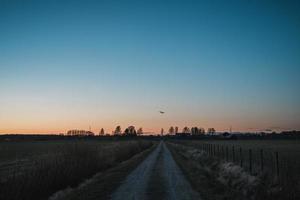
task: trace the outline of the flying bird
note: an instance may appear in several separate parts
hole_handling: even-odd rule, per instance
[[[165,112],[164,111],[160,111],[159,110],[160,114],[165,114]]]

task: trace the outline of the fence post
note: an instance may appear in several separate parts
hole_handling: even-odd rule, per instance
[[[264,169],[264,165],[263,154],[263,149],[261,149],[260,152],[260,157],[261,163],[260,161],[261,165],[261,170],[263,173]]]
[[[279,179],[279,159],[278,152],[275,152],[276,158],[276,170],[278,181]]]
[[[210,144],[207,144],[207,147],[208,155],[210,155]]]
[[[226,146],[226,160],[228,163],[228,146]]]
[[[252,173],[252,151],[253,150],[249,149],[249,171],[251,175]]]
[[[232,159],[234,163],[235,161],[235,148],[236,147],[232,146]]]
[[[224,149],[222,144],[221,146],[221,156],[224,161]]]
[[[243,159],[242,148],[240,146],[240,166],[243,167]]]
[[[214,156],[216,156],[216,145],[214,143],[213,146]]]

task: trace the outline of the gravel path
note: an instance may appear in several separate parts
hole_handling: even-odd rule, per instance
[[[112,195],[112,200],[140,200],[161,199],[184,200],[192,200],[201,199],[198,193],[194,191],[189,183],[185,178],[181,171],[175,162],[170,152],[164,143],[165,142],[161,142],[153,152],[132,172],[128,175],[126,179],[123,183]]]

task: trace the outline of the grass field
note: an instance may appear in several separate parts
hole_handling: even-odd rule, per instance
[[[299,196],[300,186],[300,141],[296,140],[174,140],[172,142],[196,149],[205,151],[209,156],[228,162],[233,163],[241,167],[250,174],[261,178],[267,181],[267,185],[275,186],[284,192],[281,193],[290,195],[291,199],[295,199],[294,196]]]
[[[95,195],[96,199],[105,199],[118,185],[152,150],[156,146],[154,140],[138,138],[112,138],[101,139],[96,137],[90,138],[71,138],[65,137],[64,139],[40,140],[27,139],[23,140],[0,141],[0,199],[13,200],[47,199],[51,196],[66,191],[70,191],[69,188],[73,188],[73,192],[64,196],[73,199],[84,199],[88,196]],[[300,165],[300,142],[296,140],[251,140],[179,139],[166,139],[168,145],[174,158],[196,190],[202,195],[203,199],[211,200],[222,199],[231,199],[236,200],[252,198],[257,199],[298,199],[299,195]],[[93,181],[84,188],[78,186],[96,176]]]
[[[101,171],[108,169],[144,150],[148,148],[152,145],[152,141],[136,140],[115,141],[105,140],[107,141],[96,140],[63,140],[53,141],[31,141],[9,142],[0,142],[0,199],[47,199],[50,195],[59,190],[69,187],[74,187],[86,179]]]

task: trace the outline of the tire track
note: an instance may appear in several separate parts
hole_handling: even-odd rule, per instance
[[[115,190],[111,197],[114,200],[135,200],[158,199],[192,200],[201,199],[199,194],[193,190],[189,182],[187,181],[182,172],[175,162],[169,150],[162,141],[155,150],[132,172],[128,175],[126,179],[120,187]]]

